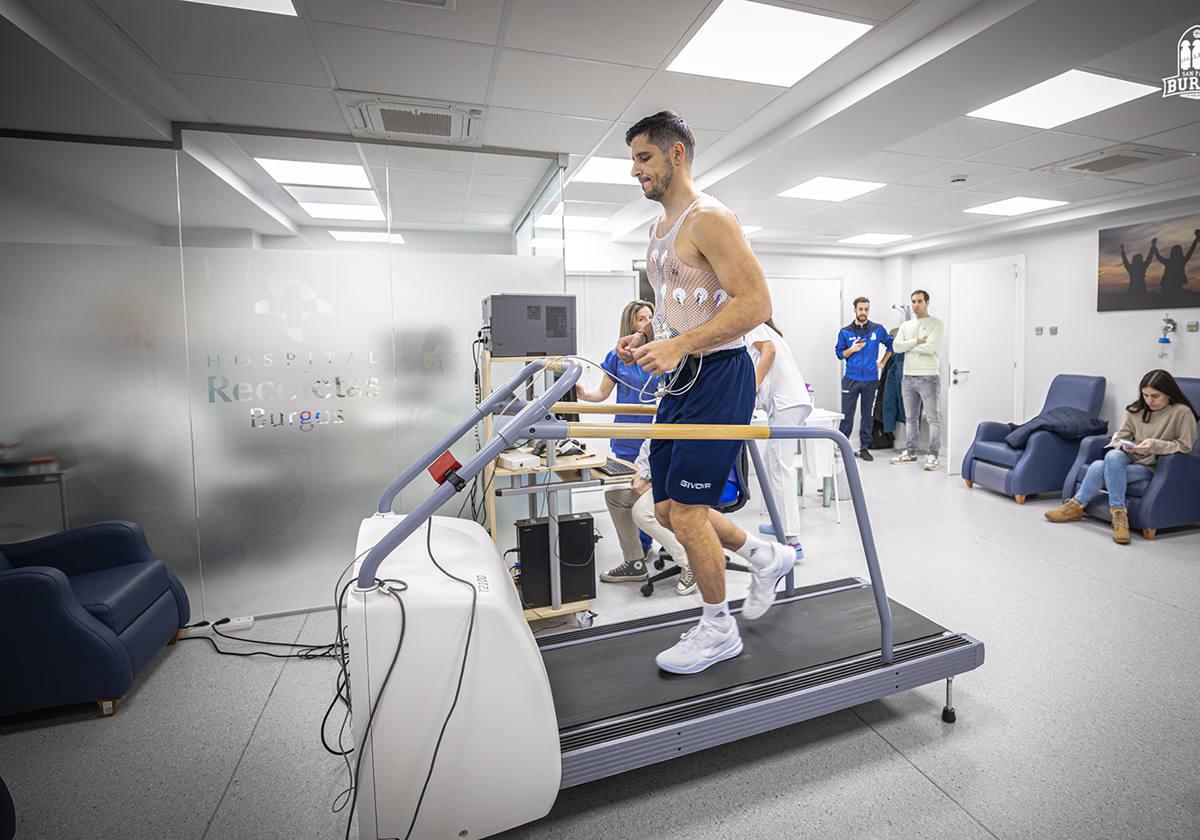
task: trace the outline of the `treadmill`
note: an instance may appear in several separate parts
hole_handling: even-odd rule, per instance
[[[361,837],[483,838],[547,814],[559,790],[750,736],[945,679],[944,722],[954,723],[953,678],[983,664],[983,642],[945,627],[886,597],[857,468],[848,440],[834,429],[795,427],[567,423],[556,418],[559,412],[583,413],[581,404],[555,404],[582,373],[578,361],[554,361],[563,371],[539,399],[521,400],[517,390],[553,362],[532,361],[391,484],[359,532],[356,583],[346,594],[354,736],[358,753],[357,804]],[[776,534],[784,534],[754,439],[827,438],[842,450],[869,575],[795,587],[792,573],[771,610],[756,622],[740,622],[744,651],[696,675],[673,675],[658,670],[653,658],[700,618],[697,608],[533,638],[504,562],[485,531],[472,521],[434,515],[505,448],[530,439],[718,437],[746,440]],[[459,466],[447,449],[487,414],[513,415],[466,465]],[[406,516],[390,512],[397,493],[428,467],[439,487]],[[552,608],[561,606],[560,569],[550,563]],[[550,545],[557,545],[556,522],[550,517]]]

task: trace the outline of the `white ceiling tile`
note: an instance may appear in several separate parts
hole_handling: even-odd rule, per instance
[[[866,203],[880,205],[914,206],[922,202],[939,196],[953,194],[952,191],[939,188],[916,186],[911,186],[900,184],[889,184],[889,185],[861,196],[847,200],[851,203]]]
[[[930,221],[934,223],[953,228],[964,227],[992,223],[996,221],[998,217],[975,214],[969,214],[961,212],[953,212],[941,216],[933,217]]]
[[[499,106],[584,117],[612,119],[619,115],[639,88],[650,76],[650,70],[536,53],[503,50],[495,72],[490,103]]]
[[[832,203],[808,199],[774,197],[762,198],[748,201],[744,200],[734,202],[730,207],[737,212],[759,212],[793,216],[798,216],[822,209],[828,206]],[[708,192],[721,199],[721,189],[708,190]]]
[[[1180,35],[1197,22],[1192,18],[1165,28],[1153,35],[1089,62],[1083,69],[1093,69],[1125,78],[1138,80],[1155,85],[1161,85],[1161,78],[1175,75],[1178,59],[1176,51]]]
[[[352,2],[348,0],[305,0],[309,13],[314,20],[433,37],[492,44],[496,43],[503,7],[503,0],[457,0],[453,11],[414,4],[386,2]]]
[[[986,152],[971,158],[974,162],[989,163],[1033,169],[1100,149],[1112,143],[1108,140],[1067,134],[1054,131],[1043,131],[1003,147]]]
[[[297,130],[347,133],[349,129],[334,95],[330,89],[177,74],[172,77],[190,98],[216,122]]]
[[[144,122],[5,19],[0,16],[0,77],[7,81],[0,85],[0,124],[9,129],[165,139]],[[17,80],[36,80],[36,84],[17,83]],[[47,96],[44,91],[53,91],[53,96]]]
[[[946,159],[885,151],[881,151],[868,156],[828,174],[834,177],[880,182],[892,184],[950,163],[954,159]]]
[[[642,190],[638,184],[628,185],[571,182],[566,186],[564,195],[566,200],[581,201],[587,201],[625,204],[642,199]]]
[[[601,138],[610,125],[610,121],[539,113],[490,106],[484,119],[483,140],[486,145],[511,148],[566,153],[586,154]]]
[[[515,197],[529,197],[539,184],[540,178],[515,177],[499,175],[481,174],[472,174],[470,185],[470,191],[472,195],[486,195]]]
[[[474,166],[473,171],[480,174],[505,175],[509,176],[541,178],[548,172],[551,166],[558,163],[547,158],[538,158],[503,155],[481,154],[474,155]]]
[[[668,108],[679,113],[694,130],[700,128],[721,131],[727,131],[737,126],[787,90],[785,88],[668,72],[664,72],[654,77],[621,116],[623,121],[632,123],[646,116]]]
[[[1198,115],[1196,102],[1177,97],[1166,99],[1156,96],[1146,96],[1057,127],[1058,131],[1103,138],[1123,142],[1162,132],[1194,122]]]
[[[468,211],[463,214],[463,223],[467,224],[486,225],[498,227],[506,227],[511,226],[513,219],[513,213],[493,213]]]
[[[962,116],[889,147],[891,151],[957,160],[967,158],[1036,133],[1038,129],[977,118]]]
[[[956,190],[922,202],[920,206],[938,209],[944,211],[959,211],[966,208],[988,203],[995,200],[995,196],[991,194],[966,190]]]
[[[475,154],[473,150],[465,149],[431,149],[375,144],[363,144],[362,149],[366,160],[373,166],[388,166],[399,169],[444,171],[453,172],[469,172],[473,169]]]
[[[823,226],[829,224],[829,220],[823,220],[819,221],[813,218],[755,211],[737,212],[738,219],[741,224],[761,226],[765,229],[782,229],[786,230],[803,229],[819,229]]]
[[[218,135],[228,138],[250,157],[330,163],[363,164],[357,143],[241,134]],[[256,163],[252,165],[257,170],[262,170]]]
[[[1065,185],[1055,187],[1029,194],[1034,197],[1072,202],[1089,200],[1114,195],[1135,188],[1139,185],[1094,177],[1086,177]]]
[[[1189,157],[1140,169],[1133,170],[1119,174],[1119,180],[1132,182],[1145,185],[1156,185],[1200,176],[1200,157]]]
[[[529,196],[496,196],[471,194],[466,199],[465,209],[469,211],[513,214],[522,210]]]
[[[328,79],[303,21],[297,17],[259,13],[202,4],[156,0],[99,0],[99,4],[128,37],[163,69],[172,72],[286,83],[318,87],[328,85]]]
[[[1015,174],[1019,174],[1020,170],[1014,167],[1005,167],[962,161],[958,161],[906,179],[903,183],[907,185],[927,186],[945,189],[976,189],[989,181]],[[951,184],[951,177],[965,175],[967,179],[964,184]]]
[[[918,220],[942,214],[942,210],[933,208],[907,207],[854,203],[848,202],[834,202],[829,206],[804,217],[810,225],[815,220],[828,221],[846,219],[892,223],[908,220]]]
[[[339,88],[399,96],[449,100],[465,103],[481,103],[485,97],[494,48],[483,45],[427,38],[405,34],[322,23],[315,26]]]
[[[1045,190],[1068,186],[1079,181],[1081,176],[1065,175],[1056,173],[1024,172],[976,186],[976,191],[996,195],[1019,196],[1030,196]]]
[[[463,224],[464,213],[460,211],[419,208],[402,208],[392,210],[392,219],[393,227],[397,227],[404,223],[412,222],[450,224]]]
[[[417,209],[424,208],[440,210],[462,210],[466,208],[467,198],[465,194],[439,191],[427,192],[407,192],[393,191],[388,194],[388,202],[393,209]]]
[[[1189,125],[1161,133],[1140,138],[1141,142],[1161,147],[1183,150],[1195,153],[1200,153],[1200,121]]]
[[[285,188],[285,192],[298,202],[313,203],[334,203],[362,205],[376,205],[380,203],[380,199],[374,189],[357,189],[333,187],[309,186],[290,186]]]
[[[370,167],[374,182],[382,189],[385,183],[390,192],[426,192],[441,191],[465,194],[469,191],[470,173],[427,170],[414,170],[391,167],[385,172],[383,167]]]
[[[504,46],[657,69],[707,5],[707,0],[658,0],[648,3],[643,0],[512,0]]]

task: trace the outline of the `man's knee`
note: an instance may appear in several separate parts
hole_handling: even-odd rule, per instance
[[[671,501],[669,515],[673,531],[684,545],[696,531],[708,523],[708,507],[703,505],[689,505]]]
[[[661,526],[669,530],[673,530],[671,521],[670,510],[671,502],[668,500],[654,504],[654,517]]]

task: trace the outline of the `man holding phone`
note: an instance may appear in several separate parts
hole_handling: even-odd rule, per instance
[[[856,319],[839,331],[835,349],[836,356],[846,362],[842,384],[841,410],[843,417],[839,429],[849,439],[854,424],[856,404],[861,402],[860,441],[858,456],[866,461],[874,460],[868,449],[872,436],[872,410],[878,383],[880,369],[892,353],[892,338],[883,326],[869,320],[870,300],[865,297],[857,297],[853,304]],[[886,351],[883,357],[879,356],[880,346]]]

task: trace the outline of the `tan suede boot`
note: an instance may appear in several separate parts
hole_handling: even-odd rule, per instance
[[[1069,498],[1064,504],[1045,512],[1044,517],[1051,522],[1059,523],[1077,521],[1082,519],[1084,511],[1084,507],[1073,498]]]
[[[1113,541],[1119,544],[1130,544],[1130,536],[1128,515],[1126,507],[1111,507],[1110,512],[1113,529]]]

